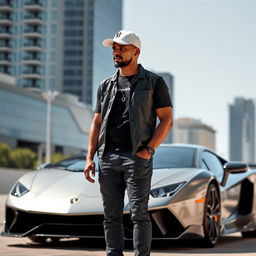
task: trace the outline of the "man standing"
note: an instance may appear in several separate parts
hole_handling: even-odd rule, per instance
[[[107,255],[123,255],[124,234],[122,220],[125,189],[127,192],[133,225],[133,243],[136,256],[142,256],[150,255],[151,235],[151,222],[147,211],[152,171],[152,160],[155,150],[165,138],[172,126],[172,105],[167,86],[162,77],[144,69],[138,62],[141,46],[140,38],[134,32],[122,30],[115,35],[113,39],[105,39],[102,44],[107,47],[112,47],[114,64],[118,69],[117,73],[102,82],[98,90],[96,108],[89,135],[88,150],[84,172],[86,179],[91,182],[95,182],[91,176],[95,176],[95,164],[93,160],[96,151],[98,151],[99,163],[99,176],[100,190],[102,195],[104,211],[104,226]],[[156,117],[160,121],[156,128]]]

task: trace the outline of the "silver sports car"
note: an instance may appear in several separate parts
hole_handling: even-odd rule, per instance
[[[211,247],[216,244],[220,235],[235,232],[241,232],[244,237],[256,236],[256,167],[240,162],[228,162],[205,147],[192,145],[173,144],[169,145],[160,145],[154,157],[154,170],[152,178],[151,192],[148,211],[152,221],[152,239],[166,239],[199,238],[205,246]],[[25,174],[16,183],[11,190],[6,202],[6,216],[2,235],[21,237],[27,237],[37,242],[43,242],[48,238],[55,240],[72,237],[87,238],[103,238],[103,210],[97,175],[95,184],[87,182],[82,171],[85,164],[85,155],[71,157],[56,164],[46,165],[43,169]],[[126,195],[123,220],[125,239],[132,239],[132,224],[130,217],[128,199]]]

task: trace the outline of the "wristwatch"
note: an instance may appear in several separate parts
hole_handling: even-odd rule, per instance
[[[148,152],[152,157],[154,155],[155,151],[152,147],[146,145],[144,148],[148,151]]]

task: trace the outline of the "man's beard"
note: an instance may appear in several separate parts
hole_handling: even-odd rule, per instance
[[[127,66],[132,62],[132,57],[130,60],[124,61],[115,61],[114,66],[117,68],[121,68]]]

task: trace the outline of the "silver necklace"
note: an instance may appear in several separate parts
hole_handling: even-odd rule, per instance
[[[123,91],[120,85],[119,84],[119,89],[122,95],[121,101],[124,102],[125,102],[127,97],[126,98],[126,93],[124,92]],[[125,90],[124,89],[124,91],[125,91]]]
[[[118,84],[119,89],[122,95],[121,101],[124,102],[126,101],[127,97],[126,92],[123,92],[123,90],[126,91],[126,90],[130,90],[130,88],[124,89],[121,88],[120,84]],[[134,80],[137,74],[135,75],[134,76],[131,82],[130,83],[131,85]]]
[[[121,101],[124,102],[126,101],[126,97],[121,90],[122,94],[122,96]]]

